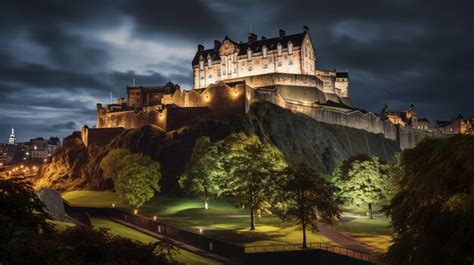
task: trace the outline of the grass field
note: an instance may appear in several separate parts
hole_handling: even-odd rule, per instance
[[[94,227],[107,228],[111,234],[129,238],[145,243],[156,242],[158,239],[152,237],[138,231],[125,226],[115,222],[111,220],[100,218],[92,218],[91,220]],[[203,265],[207,264],[214,265],[221,264],[220,262],[197,255],[185,250],[180,249],[179,253],[174,257],[178,262],[186,264],[190,264]]]
[[[391,243],[393,231],[389,226],[390,220],[385,217],[378,216],[373,219],[369,219],[368,217],[362,217],[356,218],[347,222],[340,222],[337,228],[345,233],[369,246],[376,251],[381,253],[386,252]]]
[[[219,199],[210,200],[208,210],[204,209],[202,200],[198,199],[182,198],[171,196],[160,196],[152,199],[139,209],[139,214],[147,216],[156,216],[163,222],[198,233],[202,230],[204,234],[226,241],[238,244],[247,245],[255,245],[297,243],[302,243],[302,234],[297,225],[285,223],[275,216],[265,216],[257,220],[256,231],[249,231],[249,224],[250,220],[248,210],[237,208],[229,202],[225,200]],[[63,198],[74,204],[94,206],[110,206],[113,202],[117,206],[127,207],[127,205],[121,202],[117,195],[111,192],[74,191],[63,194]],[[318,233],[307,232],[307,238],[308,242],[332,242]]]

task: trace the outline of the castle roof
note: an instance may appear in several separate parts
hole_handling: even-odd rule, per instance
[[[348,78],[349,76],[348,72],[336,72],[336,77],[339,78]]]
[[[283,35],[279,37],[271,38],[266,38],[262,37],[262,39],[251,42],[242,42],[238,43],[232,40],[227,36],[223,40],[227,39],[236,45],[238,51],[238,55],[245,55],[249,47],[253,52],[261,52],[264,45],[269,49],[267,50],[273,50],[277,49],[277,45],[281,43],[282,48],[286,48],[289,42],[293,43],[293,47],[298,47],[302,45],[306,31],[306,29],[304,32],[290,35]],[[212,60],[220,60],[219,53],[219,44],[213,48],[205,50],[198,50],[192,61],[192,65],[195,65],[199,63],[199,59],[201,54],[205,60],[209,55]]]

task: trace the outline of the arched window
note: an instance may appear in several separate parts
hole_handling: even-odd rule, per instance
[[[291,41],[289,42],[288,43],[288,54],[292,54],[293,50],[293,45]]]
[[[282,47],[281,43],[278,43],[277,46],[277,55],[280,56],[281,56],[282,52]]]
[[[199,66],[200,70],[203,70],[204,68],[204,60],[202,60],[199,62]]]
[[[252,56],[252,52],[250,48],[247,50],[247,54],[248,60],[251,60]]]
[[[267,47],[265,46],[264,45],[262,49],[263,57],[263,58],[267,58]]]

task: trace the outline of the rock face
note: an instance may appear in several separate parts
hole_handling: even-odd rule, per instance
[[[62,199],[61,195],[58,191],[51,189],[44,188],[39,191],[38,196],[40,199],[45,205],[48,213],[53,219],[58,220],[66,220],[67,218],[64,208],[63,200]]]
[[[185,127],[175,131],[165,132],[152,126],[145,126],[136,129],[126,130],[105,146],[91,146],[85,148],[79,135],[73,135],[66,139],[62,148],[56,152],[52,163],[46,168],[44,176],[38,183],[42,183],[42,187],[54,187],[61,190],[84,188],[96,190],[112,189],[112,182],[102,179],[99,165],[102,158],[111,150],[115,148],[127,148],[134,152],[143,153],[160,162],[162,174],[160,186],[163,192],[172,192],[178,189],[177,179],[183,171],[196,140],[202,136],[208,136],[215,142],[234,132],[254,133],[269,141],[282,151],[288,159],[306,163],[315,169],[323,173],[330,173],[338,163],[352,155],[362,153],[377,156],[384,160],[390,160],[399,149],[397,141],[384,138],[382,134],[375,134],[362,130],[318,122],[302,114],[296,113],[269,103],[253,103],[248,114],[241,114],[209,115],[187,123]]]

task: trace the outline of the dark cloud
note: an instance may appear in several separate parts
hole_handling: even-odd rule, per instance
[[[378,112],[385,102],[395,109],[402,109],[414,102],[420,115],[432,119],[448,119],[460,112],[468,116],[474,115],[472,105],[474,73],[474,20],[471,14],[474,4],[467,0],[454,3],[436,0],[338,1],[317,1],[287,0],[277,2],[268,0],[254,1],[247,0],[213,1],[161,1],[93,0],[64,2],[58,0],[26,1],[4,1],[0,18],[0,109],[0,142],[5,142],[12,124],[22,140],[40,136],[64,136],[86,124],[95,125],[95,102],[108,103],[110,92],[116,97],[125,96],[125,86],[132,83],[133,78],[141,85],[160,84],[171,81],[187,89],[192,83],[191,59],[197,43],[212,45],[212,41],[228,34],[237,41],[244,40],[250,28],[261,36],[274,37],[280,27],[289,33],[302,31],[303,24],[309,26],[316,46],[319,67],[325,69],[350,70],[350,93],[355,106]]]

